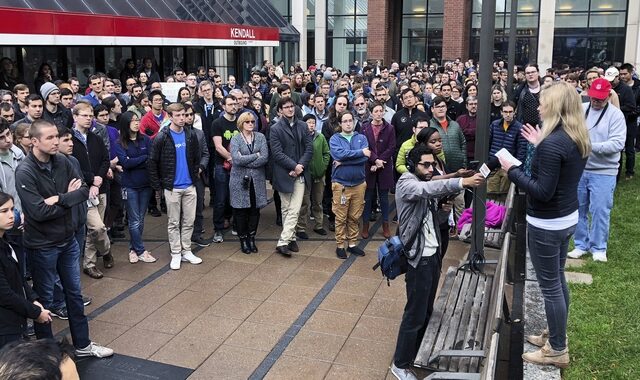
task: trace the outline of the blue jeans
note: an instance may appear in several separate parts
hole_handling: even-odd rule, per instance
[[[80,251],[76,239],[72,237],[69,241],[60,246],[35,249],[28,249],[28,253],[32,262],[33,274],[33,287],[45,308],[52,304],[55,284],[58,274],[62,284],[69,317],[69,325],[73,343],[76,348],[84,348],[90,344],[87,319],[85,315],[81,292],[79,259]],[[51,324],[42,324],[35,322],[34,327],[37,339],[48,338],[53,338]]]
[[[214,177],[215,185],[215,198],[213,214],[213,222],[215,231],[220,231],[224,230],[224,224],[225,216],[230,216],[231,212],[231,209],[229,201],[229,188],[230,172],[224,169],[223,165],[216,164]]]
[[[563,350],[566,346],[565,339],[570,298],[564,272],[569,242],[576,228],[575,226],[559,231],[542,229],[528,224],[527,229],[527,239],[532,263],[535,269],[537,278],[545,303],[545,308],[550,337],[549,342],[553,350]]]
[[[130,236],[130,240],[129,249],[135,251],[139,256],[145,251],[143,240],[144,220],[149,201],[152,195],[152,189],[149,187],[138,189],[126,188],[127,199],[126,200],[126,205],[128,221],[128,225]]]
[[[581,250],[593,252],[605,252],[607,249],[607,243],[609,235],[610,217],[610,213],[613,206],[614,193],[616,186],[616,175],[602,175],[584,171],[578,185],[579,219],[576,229],[575,236],[575,247]],[[589,226],[588,214],[591,214],[591,223]]]
[[[372,209],[376,196],[375,192],[376,188],[367,188],[365,194],[365,204],[362,219],[364,223],[368,223],[371,215]],[[388,190],[383,190],[378,187],[378,194],[382,216],[383,222],[389,222],[389,211]]]

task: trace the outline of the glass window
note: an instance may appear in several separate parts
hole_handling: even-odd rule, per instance
[[[627,7],[627,0],[591,0],[591,11],[605,11],[620,10],[625,11]]]
[[[50,65],[54,75],[57,77],[60,73],[58,71],[58,48],[49,46],[38,46],[36,47],[22,47],[23,67],[23,72],[26,83],[28,85],[33,89],[34,80],[37,74],[37,72],[41,64],[46,62]]]
[[[576,13],[564,13],[560,14],[556,14],[555,23],[555,28],[584,28],[588,27],[588,14]]]
[[[316,0],[307,0],[307,14],[308,16],[312,16],[315,15],[315,6]]]
[[[67,68],[68,72],[66,76],[71,77],[73,76],[78,78],[81,84],[88,84],[88,76],[96,72],[94,54],[94,47],[69,47],[66,49],[67,59]]]
[[[556,3],[556,11],[564,12],[568,12],[587,11],[589,8],[589,1],[581,0],[558,0]]]
[[[444,13],[444,0],[430,0],[428,3],[428,12],[429,14],[438,13]]]
[[[204,65],[204,48],[200,47],[186,47],[186,62],[188,66],[184,68],[187,74],[190,73],[196,73],[198,66]]]
[[[589,24],[590,28],[617,28],[615,27],[624,28],[626,25],[626,16],[625,12],[604,12],[600,13],[591,13]]]
[[[164,81],[164,78],[162,74],[165,76],[171,75],[175,69],[180,68],[184,69],[184,48],[180,47],[166,47],[162,49],[163,53],[163,72],[161,75],[161,80]]]
[[[403,13],[406,14],[411,14],[426,13],[427,11],[427,0],[404,0],[403,3]]]
[[[104,50],[105,69],[107,74],[112,78],[118,78],[122,79],[120,73],[124,67],[125,63],[127,59],[132,58],[132,48],[128,47],[105,47]]]
[[[426,37],[426,16],[404,16],[402,24],[402,36],[411,37]]]

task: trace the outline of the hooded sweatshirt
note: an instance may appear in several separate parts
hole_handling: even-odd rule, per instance
[[[15,176],[15,172],[19,163],[22,162],[25,156],[21,149],[12,144],[6,155],[0,154],[0,191],[10,194],[14,199],[14,208],[20,211],[22,210],[20,200],[16,190]]]

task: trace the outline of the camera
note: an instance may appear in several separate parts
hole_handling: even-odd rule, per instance
[[[242,183],[243,189],[248,190],[251,182],[251,177],[250,177],[246,175],[243,178]]]

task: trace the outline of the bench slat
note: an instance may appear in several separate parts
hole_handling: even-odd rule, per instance
[[[469,327],[471,308],[472,310],[474,297],[477,291],[479,280],[483,279],[484,275],[469,273],[470,280],[467,288],[463,290],[465,291],[463,300],[462,307],[462,312],[460,316],[460,322],[458,328],[454,332],[453,344],[449,347],[459,350],[465,350],[466,341],[465,340],[466,331]],[[449,360],[450,362],[448,368],[449,371],[458,372],[458,365],[461,358],[455,357]]]
[[[463,292],[468,288],[470,277],[466,275],[466,272],[458,271],[456,275],[456,281],[460,281],[460,286],[456,288],[454,282],[454,288],[455,292],[450,295],[447,307],[448,313],[444,315],[447,317],[440,327],[440,332],[430,359],[430,362],[439,351],[449,349],[453,343],[453,340],[459,324],[461,309],[461,302],[464,298]],[[438,363],[437,368],[441,370],[446,370],[448,363],[448,358],[441,358]]]
[[[482,303],[477,326],[477,330],[474,334],[483,349],[490,343],[484,340],[483,336],[489,320],[488,316],[489,312],[489,308],[492,300],[490,298],[493,292],[492,292],[495,279],[494,277],[488,277],[485,286],[482,299]],[[469,372],[479,372],[479,368],[480,360],[477,358],[471,358],[469,365]]]
[[[481,349],[479,340],[476,334],[482,301],[485,293],[485,288],[487,281],[492,281],[486,276],[479,278],[471,309],[469,307],[470,313],[468,327],[464,333],[464,349],[474,350]],[[461,358],[459,361],[457,371],[460,372],[469,372],[469,358]]]

